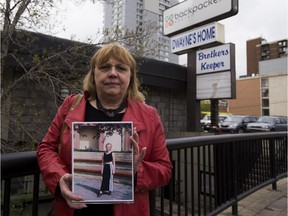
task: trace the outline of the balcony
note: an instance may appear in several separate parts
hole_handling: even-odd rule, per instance
[[[169,185],[150,191],[150,198],[151,216],[162,215],[216,215],[228,208],[232,206],[232,214],[237,216],[237,203],[244,198],[267,185],[272,184],[272,188],[276,190],[278,180],[287,176],[287,132],[273,132],[269,133],[256,133],[225,135],[193,137],[170,139],[167,140],[167,146],[173,166],[173,175]],[[49,206],[48,210],[52,210],[52,197],[45,189],[42,182],[37,163],[35,152],[20,152],[22,153],[1,154],[2,173],[1,179],[3,188],[2,193],[2,215],[6,216],[13,215],[43,215],[45,207]],[[22,210],[16,214],[13,211],[17,206]],[[23,194],[29,198],[23,199]],[[17,196],[14,194],[17,188]],[[24,192],[19,195],[19,191]]]

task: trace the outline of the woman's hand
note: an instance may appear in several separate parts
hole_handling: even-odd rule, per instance
[[[136,128],[134,128],[134,131],[133,136],[130,137],[130,139],[133,145],[134,149],[134,172],[136,172],[139,165],[145,156],[147,147],[143,147],[140,151],[139,146],[139,137],[137,131],[136,133]]]
[[[67,173],[61,177],[61,178],[59,182],[60,190],[63,197],[66,201],[70,208],[79,209],[80,209],[88,207],[83,203],[75,203],[75,201],[83,201],[83,198],[80,196],[76,195],[73,193],[72,193],[71,189],[72,175]]]

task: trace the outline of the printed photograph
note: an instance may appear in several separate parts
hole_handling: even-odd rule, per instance
[[[72,192],[76,194],[81,195],[84,199],[83,203],[127,203],[135,201],[134,200],[133,149],[130,141],[133,131],[132,132],[133,127],[132,122],[74,122],[72,127],[72,140],[73,144],[72,157]]]

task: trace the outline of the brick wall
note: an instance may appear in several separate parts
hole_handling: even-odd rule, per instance
[[[252,78],[242,79],[236,81],[236,99],[229,100],[229,112],[233,114],[235,114],[252,115],[261,116],[261,102],[260,98],[261,96],[260,77],[256,77]]]

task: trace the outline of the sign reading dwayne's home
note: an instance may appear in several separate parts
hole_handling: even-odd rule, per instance
[[[187,0],[185,1],[165,10],[163,14],[164,28],[164,35],[170,36],[184,31],[190,29],[194,26],[199,26],[213,21],[217,21],[234,15],[238,13],[238,0]]]
[[[197,83],[196,81],[197,89],[197,93],[196,97],[198,100],[209,99],[222,99],[235,98],[236,94],[236,88],[235,84],[236,80],[235,75],[235,45],[230,43],[202,50],[196,51],[196,65]]]
[[[188,49],[190,49],[213,43],[223,43],[225,42],[224,31],[224,25],[223,25],[219,23],[215,22],[204,26],[190,30],[180,34],[171,37],[171,52],[174,53],[179,54],[187,52]]]

